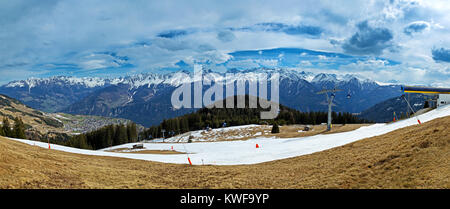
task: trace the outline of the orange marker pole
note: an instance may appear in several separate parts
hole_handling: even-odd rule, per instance
[[[188,158],[189,164],[192,165],[192,163],[189,157]]]
[[[51,149],[49,141],[49,138],[48,141],[48,149]]]

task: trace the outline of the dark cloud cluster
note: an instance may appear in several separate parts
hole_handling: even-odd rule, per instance
[[[417,33],[421,32],[429,27],[429,24],[426,22],[414,22],[412,23],[411,23],[407,26],[404,28],[403,32],[408,35],[412,35],[413,33]]]
[[[290,35],[307,35],[312,36],[319,37],[324,31],[321,27],[309,25],[288,25],[283,23],[273,22],[266,22],[264,23],[259,23],[252,26],[251,26],[240,28],[237,30],[257,31],[278,32],[284,33]]]
[[[450,49],[443,48],[440,48],[436,49],[432,49],[432,56],[435,61],[442,62],[450,62]]]
[[[371,27],[366,20],[357,24],[358,31],[351,37],[343,43],[342,47],[344,51],[351,54],[368,55],[377,55],[381,54],[383,50],[392,46],[393,33],[389,29],[380,27]]]
[[[163,38],[174,38],[187,35],[188,33],[188,31],[184,30],[168,30],[170,31],[165,31],[158,34],[157,36]]]

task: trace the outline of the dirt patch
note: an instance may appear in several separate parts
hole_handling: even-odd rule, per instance
[[[307,125],[311,129],[308,131],[303,131],[306,125],[286,125],[280,127],[280,133],[274,134],[271,133],[272,126],[266,125],[262,125],[254,127],[250,127],[223,131],[218,130],[210,131],[201,131],[200,134],[202,135],[201,139],[215,139],[212,141],[223,141],[246,140],[251,139],[259,137],[267,137],[288,138],[299,137],[312,136],[320,134],[328,134],[344,132],[351,131],[359,128],[364,126],[368,126],[372,124],[333,124],[332,131],[326,131],[326,125]],[[200,141],[193,141],[196,142],[202,142]]]
[[[138,150],[126,148],[117,148],[119,149],[109,150],[107,151],[110,152],[117,152],[122,153],[139,154],[187,154],[184,152],[180,152],[173,150]]]
[[[317,125],[309,126],[311,130],[307,131],[303,131],[305,125],[298,125],[284,126],[280,128],[280,133],[276,134],[270,134],[281,138],[303,137],[308,136],[312,136],[320,134],[329,134],[345,132],[355,130],[361,127],[366,126],[373,125],[371,124],[334,124],[333,123],[331,131],[327,131],[327,125]]]
[[[450,117],[438,119],[425,123],[404,128],[383,135],[365,139],[339,147],[307,155],[252,165],[220,166],[207,165],[203,166],[194,166],[153,162],[120,158],[81,155],[46,149],[0,138],[0,188],[446,188],[450,188],[450,136]]]

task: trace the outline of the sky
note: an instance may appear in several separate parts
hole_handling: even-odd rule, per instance
[[[161,73],[191,68],[195,64],[202,64],[217,71],[233,68],[255,68],[260,67],[289,68],[319,73],[356,74],[381,82],[396,82],[450,87],[450,4],[444,0],[394,0],[378,1],[372,0],[318,1],[301,0],[266,1],[262,0],[219,1],[205,0],[176,1],[72,0],[0,0],[0,84],[32,77],[47,77],[55,75],[113,77],[149,72]],[[280,48],[300,48],[308,51],[289,56],[282,50],[274,50],[279,54],[266,55],[267,50]],[[259,52],[255,55],[245,57],[243,51]]]

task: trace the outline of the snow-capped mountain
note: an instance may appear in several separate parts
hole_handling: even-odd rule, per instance
[[[42,85],[56,84],[57,85],[77,85],[84,86],[89,88],[100,87],[98,86],[103,86],[106,84],[107,80],[108,79],[104,79],[95,77],[89,78],[91,77],[85,77],[81,78],[64,76],[54,76],[56,77],[44,78],[30,78],[26,80],[16,81],[11,82],[7,84],[6,85],[5,87],[13,88],[16,87],[21,87],[19,88],[27,87],[30,89],[37,86]]]
[[[337,76],[334,74],[329,74],[321,73],[319,74],[318,74],[313,78],[311,82],[313,83],[334,82],[332,83],[337,82],[338,82]]]
[[[31,107],[48,112],[60,111],[74,114],[95,115],[126,118],[147,126],[161,122],[165,118],[173,117],[195,110],[187,109],[173,110],[170,99],[174,89],[184,83],[195,81],[194,73],[185,71],[162,74],[154,73],[144,73],[130,76],[115,78],[81,78],[62,76],[47,78],[32,78],[22,81],[14,81],[0,87],[0,92],[7,95],[20,100]],[[256,69],[239,70],[231,69],[224,73],[214,72],[207,70],[203,70],[203,79],[226,79],[226,73],[234,73],[233,80],[255,80],[259,74],[265,74],[269,77],[276,72],[280,74],[280,84],[279,88],[281,104],[303,111],[318,110],[325,110],[326,106],[321,104],[326,98],[322,95],[317,95],[316,92],[326,88],[338,88],[344,90],[336,94],[334,111],[360,112],[377,103],[401,94],[399,85],[380,85],[376,82],[357,75],[346,74],[342,75],[308,72],[290,69],[254,68]],[[349,93],[351,98],[346,98]],[[204,91],[209,87],[205,86]]]
[[[165,74],[153,73],[143,73],[130,76],[115,78],[84,77],[58,76],[47,78],[35,78],[33,77],[26,80],[14,81],[0,87],[3,88],[27,88],[30,92],[33,88],[47,85],[58,86],[76,86],[88,88],[104,87],[111,85],[121,85],[119,84],[129,85],[130,89],[136,89],[145,86],[149,87],[153,85],[165,84],[170,85],[175,87],[187,82],[193,82],[194,73],[186,71],[179,71]],[[254,69],[238,71],[229,70],[226,73],[233,73],[237,76],[232,78],[235,80],[255,80],[258,74],[265,74],[269,76],[275,73],[279,73],[281,80],[285,79],[296,80],[305,80],[312,83],[337,82],[348,82],[353,79],[357,79],[361,83],[371,83],[376,82],[369,79],[364,79],[359,76],[351,74],[340,75],[323,73],[315,74],[311,72],[300,71],[292,69],[276,69],[263,68],[259,69]],[[204,79],[213,81],[215,80],[210,78],[214,75],[222,76],[225,80],[225,73],[213,72],[211,70],[203,72]],[[188,77],[183,76],[188,74]],[[211,75],[207,73],[212,73]]]

